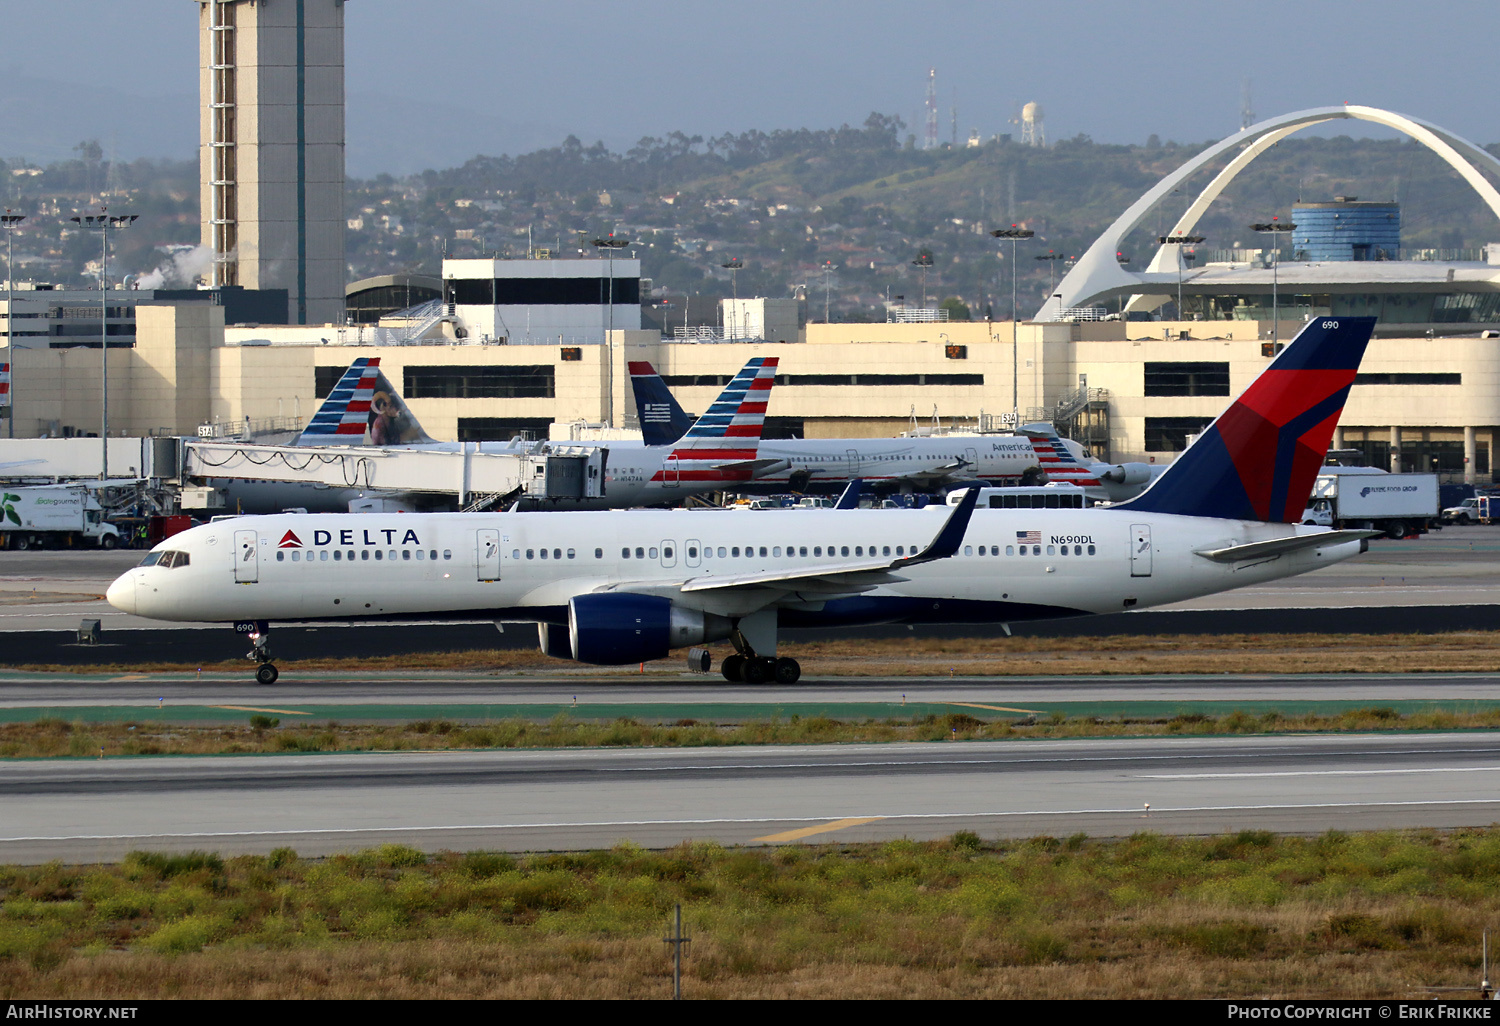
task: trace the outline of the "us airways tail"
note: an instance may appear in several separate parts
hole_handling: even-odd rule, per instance
[[[434,441],[424,430],[379,367],[379,357],[359,357],[354,360],[296,441],[296,445],[364,445],[385,446],[429,444]]]
[[[1241,396],[1196,439],[1141,496],[1113,508],[1132,511],[1293,524],[1299,523],[1375,324],[1374,317],[1330,317],[1311,320]]]
[[[684,436],[695,421],[677,402],[651,364],[644,361],[629,361],[628,366],[644,442],[648,446],[665,446],[676,442]]]

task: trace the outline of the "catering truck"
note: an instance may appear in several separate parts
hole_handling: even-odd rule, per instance
[[[96,546],[112,550],[123,542],[118,528],[104,519],[103,511],[92,491],[84,485],[48,485],[19,487],[0,486],[0,547],[21,550],[32,548]]]
[[[1425,531],[1437,523],[1439,511],[1438,480],[1435,474],[1391,474],[1368,468],[1325,468],[1326,472],[1316,479],[1311,499],[1303,517],[1303,523],[1341,528],[1383,530],[1388,538],[1396,539]]]

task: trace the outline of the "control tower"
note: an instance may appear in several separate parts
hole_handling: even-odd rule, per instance
[[[200,176],[202,243],[215,255],[210,284],[259,289],[282,288],[288,290],[290,323],[342,323],[344,315],[344,0],[285,0],[271,4],[254,0],[196,0],[200,9]]]

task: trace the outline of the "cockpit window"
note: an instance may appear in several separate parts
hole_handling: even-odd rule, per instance
[[[174,568],[189,565],[189,556],[187,552],[169,550],[152,554],[160,557],[155,561],[157,565],[166,568]],[[150,565],[150,563],[144,563],[141,565]]]
[[[166,553],[158,551],[152,551],[147,554],[139,565],[141,567],[147,567],[155,565],[159,562]]]

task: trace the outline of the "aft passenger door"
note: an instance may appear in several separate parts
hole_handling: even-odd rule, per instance
[[[679,486],[680,476],[679,461],[676,452],[668,454],[664,461],[662,474],[664,487],[673,488]]]
[[[1152,550],[1151,529],[1149,525],[1132,525],[1131,570],[1131,577],[1148,577],[1152,575]]]
[[[235,554],[234,578],[236,583],[258,583],[258,540],[256,531],[239,530],[234,532]]]
[[[477,579],[481,582],[491,582],[500,580],[501,576],[500,538],[498,529],[481,529],[476,532],[476,549]]]

